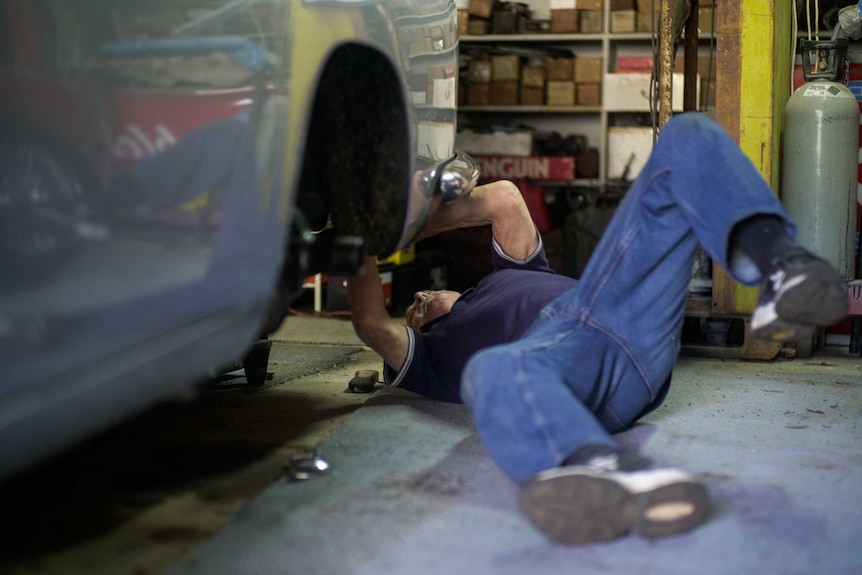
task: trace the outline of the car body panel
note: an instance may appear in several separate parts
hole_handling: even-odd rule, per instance
[[[296,278],[326,266],[302,251],[307,232],[298,197],[318,194],[315,183],[328,181],[307,167],[329,165],[337,173],[340,165],[331,158],[310,158],[314,150],[362,150],[364,133],[328,133],[316,137],[337,147],[310,147],[315,110],[331,95],[320,86],[326,70],[332,80],[335,57],[359,49],[370,70],[390,70],[393,83],[382,88],[405,123],[389,133],[406,135],[409,150],[396,161],[374,163],[368,180],[390,182],[374,201],[397,207],[381,215],[359,199],[375,186],[352,187],[318,198],[341,234],[368,238],[371,227],[386,227],[376,244],[392,252],[409,243],[438,204],[468,190],[475,182],[475,167],[454,151],[454,95],[435,108],[409,89],[424,57],[437,69],[457,74],[455,10],[451,2],[339,2],[187,0],[176,2],[133,0],[70,0],[66,2],[0,0],[0,27],[12,32],[0,44],[0,261],[7,271],[0,283],[0,476],[16,471],[69,444],[237,363],[272,320],[274,300],[293,297],[299,288]],[[433,43],[404,57],[404,23],[415,29],[447,29],[447,50]],[[340,214],[351,201],[361,207],[349,216],[370,224],[349,229],[351,220]]]

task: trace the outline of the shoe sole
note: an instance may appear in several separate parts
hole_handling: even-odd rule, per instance
[[[689,531],[702,522],[708,509],[706,488],[688,475],[675,472],[671,476],[663,475],[662,470],[629,473],[599,472],[561,468],[539,474],[523,484],[519,496],[519,505],[530,521],[550,539],[558,543],[574,545],[612,540],[630,532],[647,537],[662,537]],[[622,480],[625,476],[633,477],[634,481]]]
[[[758,339],[784,343],[789,343],[807,341],[813,341],[815,333],[815,326],[800,324],[788,321],[778,316],[773,306],[763,306],[755,310],[751,320],[751,335]]]

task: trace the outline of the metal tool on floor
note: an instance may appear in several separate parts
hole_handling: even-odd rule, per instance
[[[345,393],[371,393],[379,379],[379,372],[375,370],[358,370],[348,384],[348,388],[345,391]]]
[[[327,474],[330,468],[330,464],[319,454],[316,448],[309,451],[304,451],[293,455],[289,461],[284,466],[284,473],[287,480],[291,482],[312,479],[321,477]]]

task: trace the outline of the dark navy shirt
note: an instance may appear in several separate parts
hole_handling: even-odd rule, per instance
[[[525,260],[516,260],[506,255],[496,241],[492,241],[492,257],[494,271],[460,296],[449,313],[423,326],[420,333],[408,327],[409,345],[407,356],[401,370],[397,372],[386,364],[384,371],[385,384],[407,389],[435,399],[452,402],[460,402],[460,376],[467,362],[477,351],[498,344],[511,342],[520,337],[534,321],[545,306],[576,285],[577,281],[569,277],[555,274],[549,266],[540,236],[538,248]]]

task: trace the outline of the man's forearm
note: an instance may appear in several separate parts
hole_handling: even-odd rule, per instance
[[[366,256],[364,275],[351,276],[347,278],[347,286],[346,293],[351,312],[351,318],[356,332],[363,341],[370,344],[366,339],[370,334],[364,336],[375,323],[385,320],[389,320],[389,316],[385,306],[384,294],[375,256]]]
[[[354,329],[361,340],[379,354],[387,364],[397,371],[401,369],[407,353],[409,342],[406,327],[391,319],[386,308],[381,280],[375,257],[370,255],[366,260],[364,275],[351,276],[347,278],[347,296],[351,311],[351,317]]]

